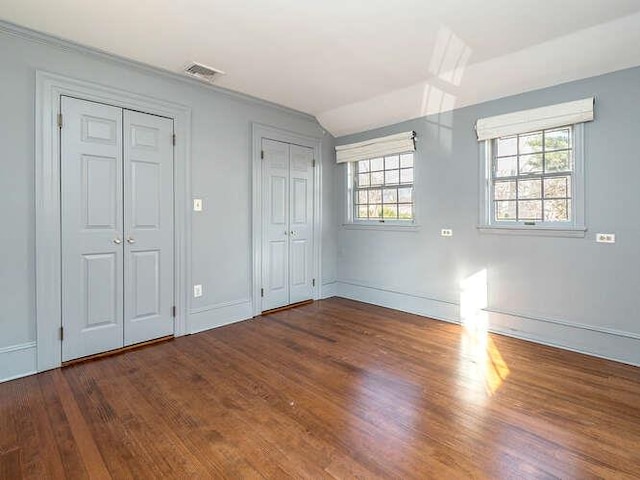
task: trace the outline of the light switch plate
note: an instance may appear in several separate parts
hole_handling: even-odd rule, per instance
[[[199,212],[203,210],[203,204],[202,199],[196,198],[194,199],[193,200],[193,210],[197,212]]]
[[[441,236],[446,237],[450,237],[454,234],[453,233],[452,229],[441,229]]]
[[[202,285],[200,284],[194,285],[193,292],[194,298],[197,298],[202,296]]]

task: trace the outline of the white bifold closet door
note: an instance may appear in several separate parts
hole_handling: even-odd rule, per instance
[[[262,307],[263,311],[288,305],[313,298],[313,188],[314,182],[313,149],[301,146],[263,138],[262,142],[263,162],[263,211],[262,280],[263,290]]]
[[[173,302],[173,120],[64,96],[60,98],[63,123],[61,130],[62,325],[63,329],[62,358],[66,361],[169,335],[174,332]]]

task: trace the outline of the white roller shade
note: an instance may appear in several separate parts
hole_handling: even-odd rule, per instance
[[[337,163],[352,162],[367,159],[375,158],[389,155],[415,151],[415,141],[414,143],[415,132],[411,131],[351,144],[336,146],[336,153]]]
[[[594,120],[594,96],[585,99],[501,115],[479,119],[476,125],[477,136],[480,141],[540,130],[590,121]]]

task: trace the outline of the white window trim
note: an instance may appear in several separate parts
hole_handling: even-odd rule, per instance
[[[538,222],[534,225],[527,225],[523,222],[504,222],[496,221],[493,216],[492,188],[493,184],[492,173],[492,144],[495,139],[488,139],[481,142],[479,150],[480,154],[479,163],[480,167],[479,178],[480,182],[479,223],[478,228],[481,232],[486,233],[545,236],[578,237],[585,237],[587,228],[585,222],[585,203],[584,136],[584,123],[573,124],[573,144],[574,166],[572,174],[572,222]]]
[[[395,231],[416,231],[421,228],[417,221],[418,217],[417,198],[418,195],[416,185],[417,176],[416,173],[416,151],[405,151],[400,153],[412,153],[414,157],[413,167],[414,179],[412,184],[413,188],[413,202],[412,207],[413,215],[413,219],[409,220],[402,220],[398,219],[394,220],[386,219],[384,221],[376,220],[360,220],[355,217],[354,193],[354,168],[356,161],[346,163],[346,189],[346,202],[345,200],[346,210],[345,217],[342,226],[345,229],[380,230]]]

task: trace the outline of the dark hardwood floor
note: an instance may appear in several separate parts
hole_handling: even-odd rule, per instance
[[[404,479],[507,478],[640,478],[640,369],[497,335],[475,336],[458,326],[342,299],[330,299],[203,333],[50,372],[0,384],[0,479],[38,478],[234,478],[400,478]]]

